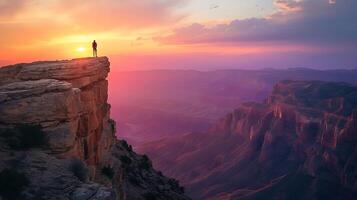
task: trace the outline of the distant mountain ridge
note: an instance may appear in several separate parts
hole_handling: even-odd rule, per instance
[[[109,100],[112,105],[112,115],[119,125],[119,137],[127,138],[133,144],[139,145],[148,141],[152,141],[167,137],[184,134],[190,132],[204,132],[222,116],[236,108],[242,103],[248,101],[262,101],[267,97],[276,83],[283,80],[315,80],[339,82],[346,82],[352,84],[357,85],[357,70],[318,70],[299,68],[295,68],[286,70],[278,69],[246,70],[224,70],[206,71],[184,70],[161,70],[139,71],[111,71],[109,78]]]
[[[146,152],[153,158],[154,166],[162,170],[167,174],[179,179],[188,189],[188,193],[195,199],[245,199],[249,200],[264,199],[347,199],[351,200],[357,198],[357,87],[346,83],[315,81],[281,81],[275,85],[272,92],[263,103],[244,103],[217,123],[209,132],[200,134],[194,133],[158,141],[143,147],[139,151]]]

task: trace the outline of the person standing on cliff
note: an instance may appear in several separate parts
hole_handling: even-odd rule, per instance
[[[95,40],[92,42],[93,53],[93,57],[97,57],[97,44]]]

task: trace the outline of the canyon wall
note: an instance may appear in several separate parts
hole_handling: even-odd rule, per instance
[[[269,194],[273,197],[280,198],[279,196],[286,198],[307,199],[354,199],[357,194],[357,122],[356,118],[357,110],[357,87],[346,83],[323,82],[319,81],[282,81],[275,85],[272,92],[264,103],[245,103],[222,120],[217,127],[212,130],[213,133],[222,133],[238,136],[245,147],[244,161],[246,165],[255,164],[254,170],[246,169],[241,162],[241,169],[247,170],[247,174],[241,174],[241,180],[246,176],[256,181],[240,181],[237,185],[245,183],[246,187],[255,190],[244,194],[236,188],[234,197],[245,196],[241,199],[260,199]],[[297,195],[294,191],[299,191]]]
[[[23,172],[30,177],[30,185],[25,192],[25,199],[46,198],[46,195],[66,199],[146,199],[151,197],[157,199],[188,199],[183,193],[183,189],[176,180],[167,178],[152,168],[151,161],[145,156],[137,155],[126,142],[116,140],[115,135],[115,122],[110,119],[110,106],[107,101],[108,97],[108,83],[106,79],[110,70],[108,58],[101,57],[99,58],[87,58],[61,61],[37,62],[26,64],[17,64],[0,68],[0,138],[1,156],[0,169],[15,168]],[[34,134],[20,127],[24,125],[28,127],[40,127],[46,139],[46,146],[41,148],[19,149],[13,149],[14,140],[22,144],[21,138],[15,136],[19,130],[28,134]],[[88,178],[82,177],[81,173],[85,174],[85,167],[89,172]],[[56,177],[65,177],[60,180],[50,179]],[[39,168],[48,174],[38,172]],[[42,175],[34,176],[36,171]],[[84,162],[85,166],[81,166],[80,162]],[[11,164],[17,162],[15,167]],[[51,160],[50,164],[45,160]],[[66,184],[67,188],[61,188]]]
[[[1,125],[9,126],[20,123],[33,124],[40,124],[48,136],[51,153],[61,156],[76,156],[84,160],[90,165],[96,165],[101,155],[104,151],[108,151],[113,141],[115,124],[109,117],[109,112],[110,106],[107,102],[108,94],[108,82],[106,78],[109,72],[109,62],[107,58],[103,57],[96,59],[77,59],[69,61],[41,62],[37,62],[29,64],[20,64],[1,68],[0,75],[0,112],[1,114],[0,119]]]
[[[195,199],[295,199],[299,200],[308,199],[356,199],[357,189],[357,87],[346,83],[315,81],[281,81],[275,85],[272,92],[263,103],[251,102],[244,103],[221,120],[206,133],[192,133],[169,140],[161,140],[140,151],[146,152],[152,157],[155,165],[167,174],[180,180],[188,189],[188,194]]]

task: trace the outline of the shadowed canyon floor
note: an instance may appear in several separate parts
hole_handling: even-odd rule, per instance
[[[112,117],[118,122],[118,136],[126,139],[135,146],[139,146],[144,143],[172,136],[182,135],[191,132],[204,132],[220,118],[231,111],[236,108],[242,103],[248,101],[262,101],[267,97],[276,83],[283,80],[315,80],[340,82],[340,81],[357,84],[357,70],[330,70],[324,71],[301,68],[281,70],[272,69],[256,70],[228,70],[206,71],[182,70],[125,71],[112,71],[109,76],[109,100],[112,105]]]
[[[279,199],[342,199],[353,200],[357,194],[357,105],[356,70],[343,70],[321,71],[305,69],[248,71],[244,70],[227,70],[207,72],[186,71],[110,72],[108,57],[100,57],[13,65],[0,68],[0,196],[6,199],[65,199],[80,200],[84,199],[173,200],[190,199],[184,193],[195,199]],[[129,139],[129,143],[117,140],[114,134]],[[135,144],[135,150],[149,155],[137,155],[130,143]],[[177,181],[164,175],[176,178],[184,185],[185,190]],[[308,81],[315,78],[324,81]],[[111,118],[118,120],[118,126]]]
[[[357,87],[344,83],[338,83],[315,81],[282,81],[275,85],[273,91],[263,103],[244,103],[220,121],[207,132],[203,133],[191,133],[161,140],[139,147],[139,151],[148,153],[154,160],[154,166],[162,170],[170,176],[176,177],[187,187],[189,195],[196,199],[351,199],[355,199],[357,194],[357,136]]]

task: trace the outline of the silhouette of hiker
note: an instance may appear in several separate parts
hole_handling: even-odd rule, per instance
[[[93,53],[93,57],[97,57],[97,44],[95,40],[92,42]]]

